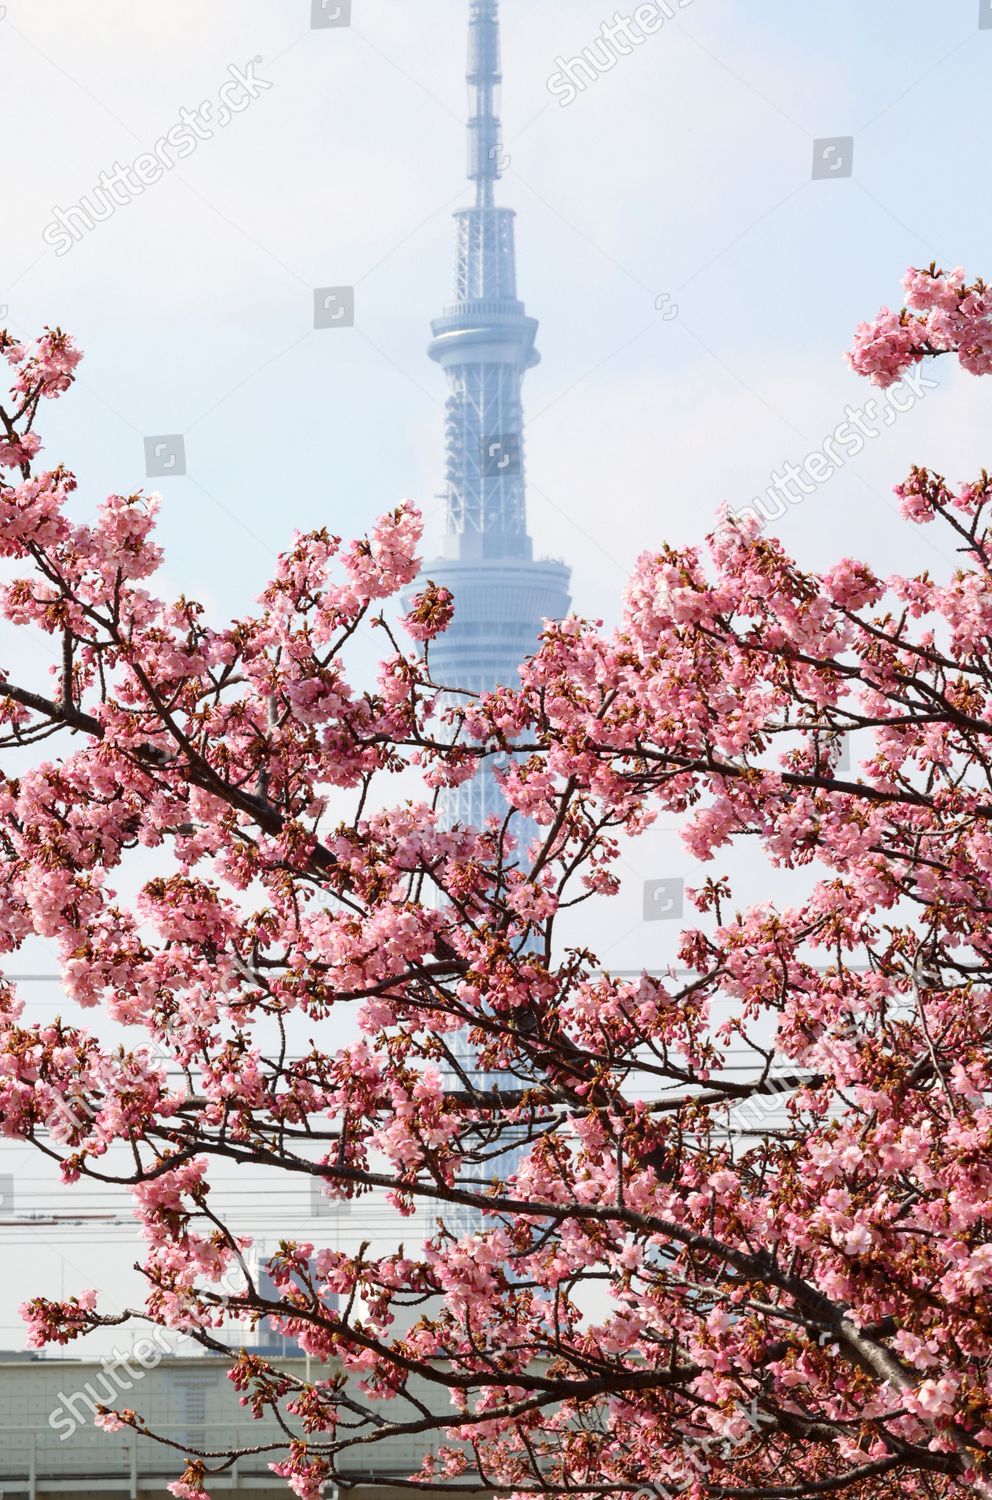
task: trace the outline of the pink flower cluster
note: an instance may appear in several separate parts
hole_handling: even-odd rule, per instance
[[[4,430],[12,481],[0,483],[3,620],[51,636],[55,673],[0,675],[0,953],[44,938],[60,963],[70,1004],[99,1009],[133,1045],[112,1044],[58,1017],[28,1024],[13,982],[0,982],[0,1115],[6,1137],[55,1152],[67,1184],[90,1178],[132,1194],[148,1295],[132,1315],[228,1348],[232,1323],[285,1331],[319,1364],[310,1372],[231,1347],[230,1383],[252,1417],[279,1411],[287,1442],[265,1459],[303,1500],[312,1500],[356,1455],[371,1468],[415,1437],[431,1449],[415,1480],[588,1497],[678,1484],[697,1497],[807,1488],[918,1500],[984,1483],[992,1431],[992,772],[992,480],[957,487],[918,467],[898,492],[908,521],[947,528],[956,567],[891,578],[854,556],[813,573],[753,528],[722,524],[705,547],[660,548],[639,559],[616,632],[577,618],[551,624],[517,686],[454,701],[392,624],[426,643],[450,622],[452,599],[438,588],[401,603],[416,572],[421,518],[404,504],[350,546],[322,531],[294,537],[254,611],[213,626],[195,601],[162,597],[154,499],[113,495],[85,527],[72,518],[75,479],[64,469],[34,473],[33,411],[72,380],[76,352],[62,334],[47,334],[33,353],[3,342],[21,384]],[[620,890],[630,845],[660,817],[677,821],[702,872],[668,972],[616,973],[594,948],[594,908]],[[396,1211],[385,1241],[330,1250],[286,1233],[262,1292],[211,1184],[258,1166],[326,1199]],[[859,337],[858,367],[881,381],[946,346],[979,371],[985,288],[935,271],[912,274],[908,311]],[[467,781],[495,756],[508,807],[504,825],[448,827],[435,791]],[[76,1340],[108,1321],[92,1293],[22,1309],[33,1347]],[[215,1461],[194,1453],[172,1494],[202,1500]],[[390,644],[377,674],[354,646],[369,621]]]
[[[975,375],[992,374],[992,291],[981,279],[968,285],[961,267],[947,273],[932,266],[926,270],[909,268],[903,281],[906,304],[898,314],[884,307],[874,320],[858,325],[848,359],[853,369],[882,388],[894,384],[914,364],[926,356],[955,352],[963,368]]]

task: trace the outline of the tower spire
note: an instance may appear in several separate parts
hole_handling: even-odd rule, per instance
[[[493,207],[494,185],[502,173],[501,129],[499,115],[499,94],[502,81],[498,0],[471,0],[468,65],[468,82],[470,106],[468,129],[469,134],[468,177],[476,183],[477,207]]]
[[[494,206],[494,188],[503,166],[498,105],[501,74],[498,0],[470,0],[468,80],[470,100],[468,173],[476,188],[475,204],[456,213],[458,240],[454,297],[433,325],[432,356],[448,375],[446,495],[447,518],[445,556],[465,561],[530,559],[532,550],[526,523],[522,391],[523,374],[540,360],[534,345],[538,326],[517,298],[513,210]]]

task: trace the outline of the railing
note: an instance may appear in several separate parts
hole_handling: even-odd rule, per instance
[[[134,1500],[142,1481],[153,1477],[166,1483],[182,1473],[184,1454],[127,1429],[111,1434],[84,1427],[63,1443],[55,1432],[23,1427],[1,1427],[0,1432],[0,1493],[26,1493],[33,1498],[42,1489],[49,1491],[85,1486],[89,1489],[127,1490]],[[264,1424],[196,1423],[196,1444],[219,1452],[226,1448],[259,1446],[269,1440],[281,1447],[278,1429],[266,1431]],[[271,1455],[259,1454],[236,1461],[227,1473],[210,1481],[233,1489],[247,1480],[262,1480],[275,1489],[282,1483],[266,1467],[280,1455],[275,1448]],[[157,1431],[183,1445],[194,1430],[190,1423],[157,1424]]]
[[[42,1494],[83,1491],[88,1495],[103,1493],[126,1494],[136,1500],[140,1491],[161,1490],[182,1473],[185,1441],[194,1434],[194,1423],[155,1423],[156,1431],[180,1444],[175,1450],[126,1428],[118,1433],[104,1433],[87,1426],[63,1443],[56,1433],[34,1427],[0,1426],[0,1496],[25,1495],[31,1500]],[[267,1468],[285,1453],[286,1437],[274,1423],[195,1423],[195,1447],[216,1452],[274,1444],[272,1451],[247,1455],[235,1461],[225,1473],[208,1478],[208,1490],[268,1489],[282,1493],[285,1483]],[[361,1476],[388,1482],[389,1477],[406,1477],[418,1468],[423,1456],[408,1439],[401,1444],[390,1442],[386,1461],[373,1475],[362,1470]]]
[[[521,303],[508,299],[467,299],[462,303],[449,304],[439,318],[435,319],[433,325],[435,333],[461,326],[473,328],[478,324],[482,326],[493,324],[524,324],[527,320]]]

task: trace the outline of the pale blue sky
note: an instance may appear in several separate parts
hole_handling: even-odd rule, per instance
[[[292,529],[324,525],[350,536],[405,494],[420,500],[438,537],[443,376],[425,357],[429,321],[450,294],[453,209],[463,200],[465,0],[354,0],[351,27],[311,30],[309,0],[87,0],[9,0],[0,30],[5,167],[0,299],[18,333],[57,323],[75,332],[88,355],[73,395],[45,413],[46,456],[77,469],[83,515],[107,492],[145,485],[143,438],[183,433],[190,474],[161,482],[168,586],[204,598],[217,615],[248,608]],[[626,572],[642,548],[702,538],[721,500],[743,505],[785,461],[799,463],[870,393],[840,359],[856,321],[897,297],[903,267],[935,258],[992,276],[987,117],[992,29],[979,30],[979,0],[837,0],[829,7],[776,0],[696,0],[564,110],[546,89],[558,56],[578,55],[615,11],[598,0],[504,0],[505,128],[510,165],[499,197],[517,208],[521,293],[541,323],[542,364],[526,382],[531,524],[538,552],[566,558],[579,611],[614,620]],[[885,569],[953,566],[927,535],[898,523],[889,490],[913,462],[928,462],[961,479],[992,463],[992,387],[946,370],[937,389],[780,523],[779,531],[808,563],[860,552]],[[60,259],[41,237],[53,214],[90,191],[102,171],[130,163],[252,58],[270,90]],[[675,925],[639,923],[642,879],[694,874],[672,833],[659,830],[631,865],[631,891],[602,917],[601,952],[620,968],[669,959]],[[43,1274],[58,1292],[58,1260],[47,1250],[15,1266],[0,1308],[0,1344],[19,1341],[12,1306]],[[356,283],[356,328],[314,332],[313,288]],[[811,181],[815,138],[854,136],[853,177]],[[132,1257],[76,1238],[65,1285],[72,1290]],[[23,646],[24,670],[46,664],[43,652]],[[667,321],[654,304],[666,292],[680,315]]]

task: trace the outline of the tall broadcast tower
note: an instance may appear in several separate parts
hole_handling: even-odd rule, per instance
[[[432,326],[431,358],[442,366],[450,383],[446,414],[446,531],[442,557],[425,566],[425,574],[450,589],[455,599],[454,623],[430,648],[436,680],[474,692],[516,684],[519,664],[536,650],[543,619],[561,619],[569,610],[569,570],[559,561],[535,561],[526,518],[522,384],[526,371],[540,361],[534,344],[538,326],[517,298],[513,210],[495,205],[495,187],[504,165],[499,114],[501,64],[498,0],[470,0],[468,174],[475,187],[475,204],[457,212],[456,277],[453,299]],[[480,827],[491,814],[504,815],[505,807],[494,779],[484,771],[451,794],[445,809],[447,820]]]
[[[517,297],[513,210],[495,206],[495,189],[504,165],[499,117],[500,63],[499,0],[470,0],[468,175],[475,188],[475,203],[457,213],[456,279],[453,299],[432,325],[431,357],[444,368],[450,386],[446,409],[446,529],[442,556],[425,565],[424,575],[451,590],[455,601],[454,622],[431,645],[432,670],[438,682],[475,693],[517,683],[519,664],[537,650],[543,620],[562,618],[569,611],[569,570],[558,561],[535,561],[526,518],[522,384],[525,373],[539,361],[535,340],[538,326]],[[505,817],[506,806],[488,760],[473,779],[445,794],[444,821],[481,828],[489,816]],[[455,1039],[461,1064],[484,1087],[518,1088],[517,1079],[501,1075],[481,1075],[465,1038]],[[483,1228],[482,1215],[463,1207],[445,1214],[451,1230],[461,1236]],[[503,1178],[515,1169],[522,1149],[510,1141],[488,1170]],[[514,835],[523,854],[536,829],[518,815]]]

